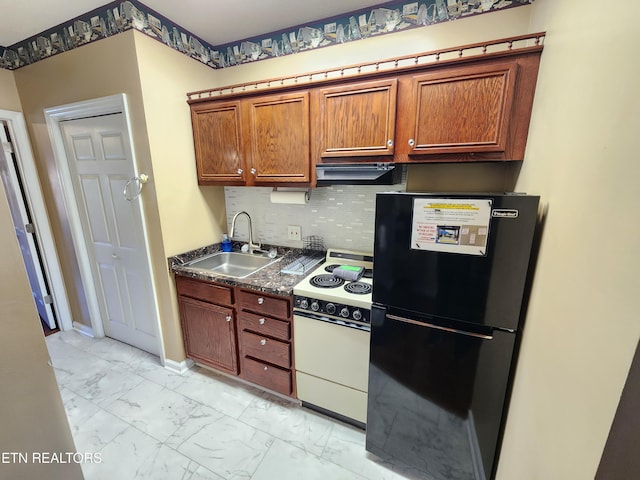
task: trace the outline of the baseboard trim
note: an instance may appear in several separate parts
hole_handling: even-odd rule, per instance
[[[186,359],[180,362],[175,361],[167,358],[165,358],[164,363],[164,368],[174,373],[182,375],[192,367],[195,363],[190,359]]]
[[[92,328],[91,327],[80,323],[76,321],[72,322],[73,329],[77,331],[82,334],[92,338],[95,338],[95,336]]]

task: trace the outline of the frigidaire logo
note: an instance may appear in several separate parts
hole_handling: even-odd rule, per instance
[[[492,217],[503,218],[517,218],[518,216],[519,211],[518,210],[506,209],[495,209],[493,210],[492,211]]]

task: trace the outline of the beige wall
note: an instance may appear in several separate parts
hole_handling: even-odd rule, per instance
[[[3,264],[0,270],[0,297],[2,333],[0,337],[0,418],[0,452],[19,452],[27,455],[28,463],[0,463],[0,478],[23,479],[43,478],[56,479],[71,479],[82,478],[79,464],[51,464],[33,463],[32,452],[76,452],[53,370],[48,363],[49,359],[39,318],[35,307],[17,239],[15,235],[4,188],[0,181],[0,233],[0,250],[3,255]],[[7,90],[0,87],[3,97]]]
[[[0,109],[15,111],[21,111],[21,106],[15,82],[14,73],[8,70],[0,69]]]
[[[169,256],[220,241],[221,226],[226,226],[223,187],[199,187],[197,181],[190,113],[186,92],[214,87],[216,82],[216,71],[146,36],[136,32],[135,41],[148,134],[153,164],[159,212],[166,252]]]
[[[532,29],[547,31],[525,161],[516,188],[539,194],[548,211],[530,304],[500,470],[499,479],[593,479],[640,334],[637,308],[640,235],[636,197],[640,168],[637,157],[640,146],[640,101],[636,91],[640,70],[637,54],[640,32],[633,15],[603,15],[601,2],[590,0],[577,3],[566,0],[536,0],[533,6]]]
[[[193,141],[189,107],[186,101],[186,92],[214,87],[216,71],[136,31],[135,40],[151,158],[153,165],[153,175],[163,247],[158,263],[156,291],[160,301],[163,334],[166,357],[178,361],[185,359],[173,275],[169,273],[166,258],[170,256],[220,241],[221,233],[226,230],[224,194],[222,187],[198,187],[196,174]]]

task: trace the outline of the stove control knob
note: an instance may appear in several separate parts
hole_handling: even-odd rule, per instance
[[[362,319],[362,314],[360,310],[355,310],[352,314],[352,316],[354,320],[358,321]]]
[[[327,313],[332,315],[335,313],[336,309],[336,308],[335,304],[331,303],[327,303],[325,308]]]
[[[311,310],[316,311],[320,310],[319,309],[319,303],[317,301],[313,301],[311,304]]]
[[[343,307],[340,312],[340,316],[345,317],[343,318],[348,318],[350,313],[348,309],[349,308]]]
[[[309,308],[308,307],[308,303],[307,299],[304,299],[300,300],[300,308],[305,309]]]

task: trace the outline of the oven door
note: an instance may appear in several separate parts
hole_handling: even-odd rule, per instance
[[[294,344],[297,392],[298,397],[308,408],[319,407],[321,411],[356,421],[362,427],[366,421],[370,332],[325,321],[320,317],[307,312],[296,312],[294,314]]]

